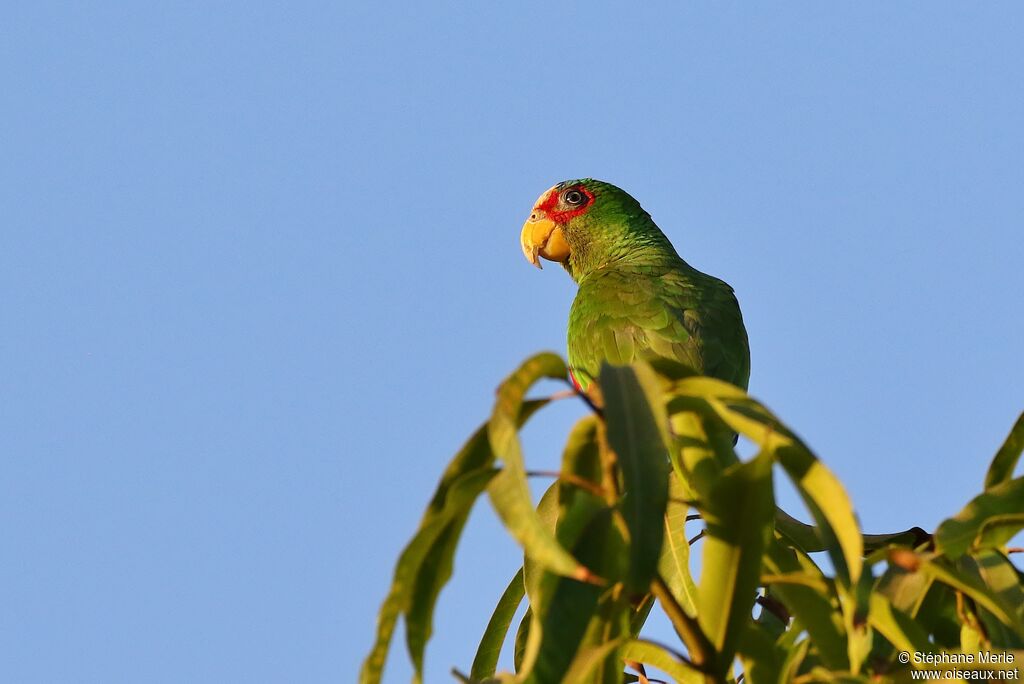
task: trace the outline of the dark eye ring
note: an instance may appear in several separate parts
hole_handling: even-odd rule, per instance
[[[573,189],[566,192],[563,198],[565,202],[570,205],[581,205],[586,199],[584,194],[578,190]]]

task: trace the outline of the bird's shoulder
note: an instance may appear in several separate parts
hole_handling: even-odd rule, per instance
[[[570,361],[578,361],[595,371],[603,359],[613,363],[628,363],[639,358],[660,356],[680,361],[702,372],[744,385],[750,368],[746,340],[738,303],[731,287],[723,281],[691,268],[683,263],[678,265],[657,264],[597,271],[582,281],[570,313],[569,338]]]

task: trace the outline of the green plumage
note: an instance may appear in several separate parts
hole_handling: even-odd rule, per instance
[[[585,389],[598,373],[603,360],[619,365],[656,355],[681,362],[702,373],[747,388],[750,368],[748,341],[738,303],[731,286],[688,265],[638,202],[621,189],[604,182],[587,179],[561,183],[553,191],[563,194],[574,188],[587,191],[592,198],[586,210],[569,218],[560,226],[571,251],[564,266],[580,287],[570,310],[568,329],[568,357],[578,383]],[[557,209],[573,209],[561,201]]]

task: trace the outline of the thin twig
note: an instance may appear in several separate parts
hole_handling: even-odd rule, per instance
[[[656,574],[651,584],[651,589],[682,640],[691,656],[691,661],[670,649],[666,649],[682,661],[690,665],[699,671],[706,673],[712,672],[717,656],[715,649],[701,628],[696,619],[688,615],[675,598],[671,591],[660,576]]]
[[[564,380],[572,389],[571,391],[577,396],[597,415],[603,419],[604,415],[602,409],[596,406],[588,395],[580,390],[572,383],[568,380]]]
[[[705,536],[705,530],[701,530],[700,532],[688,541],[688,545],[692,546],[695,542],[699,540]]]
[[[562,390],[549,395],[548,399],[551,401],[556,401],[569,398],[573,398],[578,393],[573,389],[566,390]]]
[[[788,624],[790,619],[789,612],[783,604],[772,596],[765,594],[756,598],[755,602],[760,605],[766,610],[771,613],[784,624]]]

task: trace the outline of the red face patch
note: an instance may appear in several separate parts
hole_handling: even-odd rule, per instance
[[[573,218],[586,212],[594,202],[595,196],[589,189],[582,185],[576,185],[566,188],[553,188],[536,208],[544,212],[552,220],[560,224],[566,223]],[[585,198],[584,202],[575,206],[567,204],[561,201],[562,195],[570,190],[575,190],[582,194]]]

